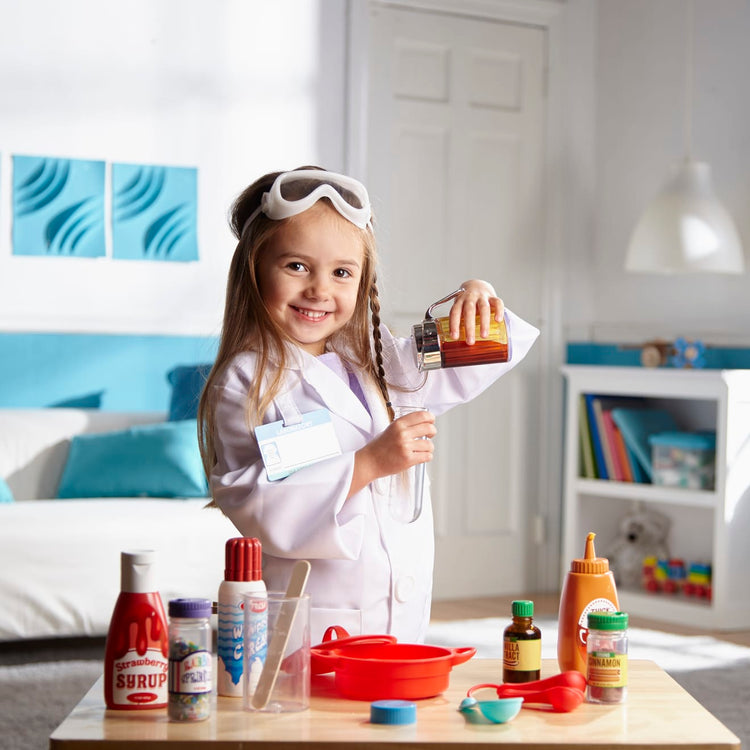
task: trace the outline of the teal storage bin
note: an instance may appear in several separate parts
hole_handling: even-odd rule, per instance
[[[654,434],[648,437],[652,453],[653,475],[653,483],[658,485],[710,490],[714,488],[715,476],[715,453],[716,437],[714,432],[682,432],[672,431]]]

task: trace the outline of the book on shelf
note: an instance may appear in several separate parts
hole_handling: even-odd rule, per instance
[[[598,426],[594,409],[594,401],[597,397],[593,394],[583,394],[586,406],[587,424],[589,428],[596,472],[596,477],[600,479],[609,479],[603,451],[602,442],[602,437]]]
[[[621,407],[613,409],[612,418],[622,434],[625,444],[636,459],[647,478],[645,481],[652,482],[653,478],[651,450],[648,440],[649,436],[661,432],[676,431],[678,428],[674,418],[670,413],[662,409]]]
[[[649,483],[650,480],[642,467],[640,462],[637,457],[628,444],[620,431],[628,458],[633,476],[633,482],[638,483]]]
[[[581,451],[581,475],[585,478],[596,478],[597,474],[594,456],[594,451],[588,417],[586,403],[584,395],[581,395],[579,399],[579,432]]]
[[[613,466],[613,478],[618,481],[632,481],[632,473],[628,464],[624,449],[624,443],[618,429],[614,423],[610,409],[602,409],[602,418],[607,443]]]
[[[603,456],[607,472],[607,475],[610,480],[620,481],[621,477],[618,473],[618,467],[616,467],[611,446],[611,440],[607,430],[607,425],[604,418],[604,411],[601,397],[595,397],[592,402],[598,431],[601,443]]]
[[[644,399],[637,397],[624,397],[602,396],[594,394],[582,394],[586,404],[585,414],[587,418],[585,424],[583,420],[583,410],[581,410],[581,440],[584,441],[584,432],[588,430],[594,458],[595,475],[599,478],[625,482],[639,482],[650,481],[637,462],[636,455],[630,447],[613,415],[615,409],[627,409],[631,411],[646,410]],[[584,471],[588,471],[584,462]]]

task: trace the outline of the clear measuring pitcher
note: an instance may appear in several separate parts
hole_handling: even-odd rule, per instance
[[[413,466],[403,472],[392,476],[391,480],[393,484],[390,494],[390,512],[393,518],[407,524],[416,521],[420,516],[422,511],[426,473],[426,463],[421,463]],[[402,406],[394,405],[394,414],[396,418],[415,411],[423,411],[426,407],[418,406]]]
[[[453,299],[464,290],[460,289],[428,306],[423,322],[412,326],[412,336],[415,347],[417,367],[421,371],[453,367],[483,364],[509,362],[512,354],[509,332],[506,318],[498,322],[491,316],[489,333],[487,337],[480,337],[480,317],[476,316],[475,329],[475,343],[471,345],[467,344],[464,322],[460,324],[459,336],[456,340],[450,336],[450,325],[448,316],[434,318],[432,312],[434,308]]]

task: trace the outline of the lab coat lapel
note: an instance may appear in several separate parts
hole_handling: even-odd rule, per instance
[[[314,389],[328,410],[341,416],[361,430],[369,433],[373,427],[373,420],[357,396],[340,377],[327,366],[311,356],[307,356],[302,364],[302,376],[310,387]],[[364,385],[362,383],[369,405],[371,402]]]

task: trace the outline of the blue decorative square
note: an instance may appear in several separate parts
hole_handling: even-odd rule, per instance
[[[198,259],[197,233],[197,169],[189,168],[122,164],[112,164],[112,201],[113,257],[119,259],[171,261],[194,261]]]
[[[105,162],[99,161],[22,156],[13,156],[13,255],[96,257],[105,256],[104,202]]]

